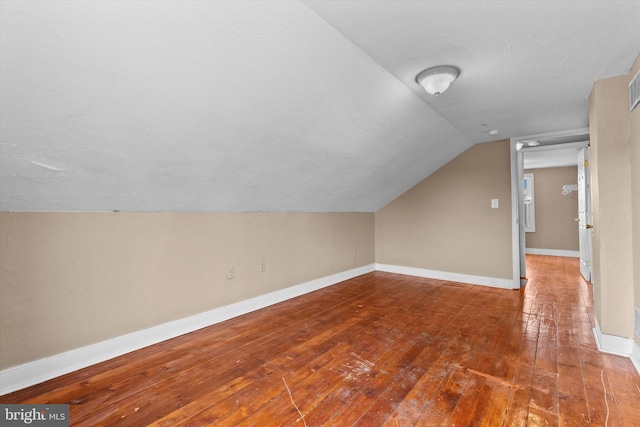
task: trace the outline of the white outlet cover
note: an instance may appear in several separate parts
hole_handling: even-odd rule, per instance
[[[497,199],[491,199],[491,208],[495,208],[494,209],[499,207],[499,200]]]

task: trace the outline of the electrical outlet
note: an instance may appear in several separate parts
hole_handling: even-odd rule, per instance
[[[266,263],[265,261],[261,261],[259,264],[259,271],[262,272],[266,272]]]
[[[229,267],[227,271],[227,280],[235,279],[234,278],[234,267]]]

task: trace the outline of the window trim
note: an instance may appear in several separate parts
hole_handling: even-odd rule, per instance
[[[535,221],[535,194],[534,173],[525,173],[523,179],[523,194],[524,216],[524,228],[525,232],[536,232]]]

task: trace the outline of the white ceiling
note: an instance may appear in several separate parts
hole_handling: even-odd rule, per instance
[[[41,1],[0,1],[0,211],[376,211],[473,144],[498,139],[587,126],[587,97],[594,80],[627,72],[640,46],[640,1],[555,1],[551,2],[445,1],[305,1]],[[413,79],[421,69],[445,63],[459,66],[463,73],[448,91],[435,99],[422,92]],[[493,127],[501,130],[497,138],[486,133]]]
[[[529,151],[524,154],[524,169],[530,169],[549,168],[560,167],[577,166],[580,149],[581,148],[574,147],[568,148],[553,150]]]
[[[574,166],[578,166],[578,157],[581,150],[589,144],[589,132],[588,128],[584,128],[556,133],[532,135],[514,138],[518,150],[522,150],[523,154],[523,163],[524,169],[532,169]]]

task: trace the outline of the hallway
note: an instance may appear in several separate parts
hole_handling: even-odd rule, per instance
[[[524,290],[522,314],[528,316],[527,331],[532,331],[531,338],[537,338],[530,404],[530,418],[540,410],[554,413],[557,406],[560,424],[577,426],[582,418],[582,425],[603,425],[613,426],[620,425],[640,425],[640,378],[628,358],[601,353],[597,349],[593,332],[595,324],[592,287],[585,282],[579,274],[579,259],[534,255],[527,255],[529,281]],[[547,388],[550,392],[545,396]]]

